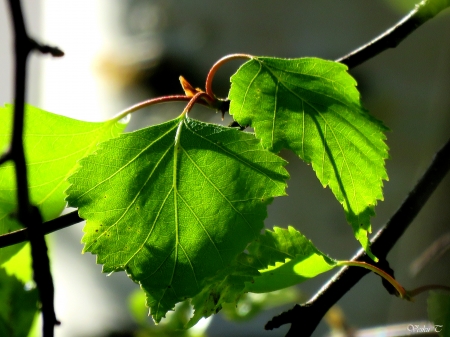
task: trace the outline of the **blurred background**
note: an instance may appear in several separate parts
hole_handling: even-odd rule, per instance
[[[27,101],[45,110],[84,120],[102,120],[139,101],[161,95],[183,93],[177,77],[183,74],[194,86],[203,87],[209,69],[216,60],[227,54],[236,53],[293,58],[307,56],[335,59],[348,53],[388,29],[414,7],[414,1],[388,0],[384,1],[334,0],[299,1],[237,0],[217,1],[195,0],[186,1],[164,0],[43,0],[39,1],[23,0],[27,26],[31,34],[42,42],[59,46],[67,55],[59,60],[33,54],[30,61]],[[386,163],[389,177],[384,190],[385,200],[377,206],[373,226],[375,233],[391,217],[430,163],[435,152],[448,140],[450,131],[450,13],[449,9],[417,30],[395,49],[387,51],[350,71],[357,80],[365,107],[392,130],[387,134],[391,157]],[[91,254],[81,255],[82,223],[50,235],[56,292],[56,311],[62,325],[56,329],[56,336],[131,336],[133,331],[140,331],[141,336],[158,336],[157,331],[166,331],[164,326],[153,328],[136,285],[122,273],[105,276]],[[318,248],[337,259],[350,259],[359,248],[346,221],[342,210],[329,189],[323,189],[310,168],[289,152],[281,152],[290,164],[289,197],[279,198],[270,205],[265,227],[293,225],[314,242]],[[450,230],[450,176],[446,178],[388,257],[400,283],[408,289],[431,283],[448,284],[450,277],[449,252],[445,253],[419,271],[413,272],[413,264],[435,240],[448,238]],[[388,295],[377,276],[368,275],[337,304],[349,326],[359,329],[396,324],[405,332],[410,323],[426,321],[426,294],[419,295],[413,304]],[[264,324],[273,316],[312,296],[332,274],[328,273],[272,298],[253,298],[240,308],[241,312],[215,316],[196,329],[197,336],[285,336],[288,326],[274,331],[263,331]],[[0,3],[0,104],[12,102],[12,42],[6,2]],[[132,115],[129,130],[165,121],[179,115],[184,104],[171,103],[142,110]],[[226,97],[229,86],[229,78],[241,63],[235,61],[221,68],[213,82],[216,95]],[[192,115],[204,121],[229,124],[229,116],[222,122],[219,115],[202,107],[195,107]],[[259,302],[271,307],[245,322],[229,321],[230,317],[243,316],[258,309]],[[331,328],[323,321],[313,336],[326,336]]]

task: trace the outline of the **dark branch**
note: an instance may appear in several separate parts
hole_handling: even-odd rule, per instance
[[[57,47],[50,46],[46,45],[39,44],[39,43],[31,39],[31,43],[32,42],[34,46],[32,47],[36,50],[37,50],[43,54],[49,54],[54,57],[60,57],[64,56],[64,52],[60,49]]]
[[[38,209],[31,205],[29,197],[26,163],[23,142],[25,95],[26,91],[26,76],[28,55],[35,49],[58,56],[63,56],[62,51],[53,47],[41,46],[29,37],[25,25],[20,0],[8,0],[8,3],[13,25],[14,39],[15,63],[14,108],[13,126],[11,143],[10,147],[0,159],[0,165],[9,160],[14,161],[16,181],[18,208],[17,216],[19,221],[28,231],[28,236],[31,246],[32,264],[35,282],[39,292],[43,316],[43,337],[50,337],[54,335],[54,326],[59,323],[56,318],[54,310],[54,291],[52,278],[45,240],[43,235],[38,233],[42,223],[42,219]]]
[[[426,1],[423,1],[415,7],[416,8],[394,26],[370,42],[345,56],[338,59],[335,61],[345,64],[350,68],[356,67],[357,65],[361,64],[379,54],[387,49],[397,47],[403,40],[424,23],[435,16],[441,11],[450,6],[450,2],[447,0],[430,0]]]
[[[290,310],[275,317],[265,325],[265,330],[271,330],[285,324],[292,323],[287,336],[310,336],[329,309],[364,276],[369,273],[367,269],[344,267],[309,301],[302,305],[296,305]],[[435,159],[422,178],[398,210],[385,226],[372,240],[372,252],[382,260],[385,260],[386,256],[418,213],[450,168],[450,140],[436,155]],[[443,10],[450,6],[450,0],[425,0],[420,3],[404,18],[394,26],[370,42],[336,61],[345,64],[351,69],[390,48],[394,48],[417,28]],[[363,250],[360,250],[352,260],[372,263]]]
[[[372,252],[382,260],[386,258],[387,254],[409,226],[450,169],[450,139],[446,144],[435,156],[433,162],[397,211],[384,227],[376,235],[371,241]],[[362,268],[343,267],[310,301],[303,305],[296,305],[292,309],[277,316],[267,323],[265,329],[271,330],[285,324],[292,324],[287,336],[309,336],[315,329],[327,311],[369,271]],[[364,251],[360,250],[352,260],[370,262]]]
[[[52,220],[46,222],[39,226],[38,231],[38,235],[45,235],[73,225],[78,223],[84,220],[78,216],[77,210],[72,212],[64,215]],[[19,230],[6,234],[0,236],[0,248],[2,248],[13,245],[19,243],[24,242],[29,240],[29,228],[24,228]]]

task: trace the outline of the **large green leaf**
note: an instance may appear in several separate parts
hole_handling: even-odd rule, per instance
[[[6,271],[0,267],[0,336],[23,337],[27,337],[38,309],[38,294],[37,289],[26,290],[24,284],[21,282],[13,275],[8,275]]]
[[[103,265],[104,273],[124,270],[135,282],[139,282],[148,295],[147,304],[155,321],[159,322],[168,310],[172,310],[175,304],[200,292],[203,286],[202,282],[230,263],[261,230],[266,214],[266,207],[274,196],[285,195],[285,180],[289,177],[284,168],[285,161],[264,149],[254,135],[233,129],[195,121],[183,115],[174,120],[124,135],[101,144],[96,153],[80,161],[81,169],[68,179],[73,185],[67,190],[69,206],[78,207],[80,216],[87,220],[83,240],[85,244],[84,251],[97,254],[97,262]]]
[[[28,173],[30,198],[33,204],[39,207],[44,220],[49,220],[58,216],[66,205],[64,191],[69,185],[65,180],[73,171],[78,160],[91,152],[98,142],[117,136],[124,129],[126,125],[113,120],[97,123],[81,121],[50,113],[26,104],[25,117],[24,142]],[[12,215],[17,206],[15,176],[13,164],[9,162],[0,167],[0,235],[22,228]],[[1,121],[0,126],[0,149],[5,149],[11,141],[13,110],[12,104],[0,108]],[[0,264],[6,261],[21,248],[22,244],[0,249]]]
[[[450,337],[450,294],[436,291],[431,291],[428,298],[427,302],[428,306],[428,314],[429,318],[435,325],[435,329],[439,334],[440,337]]]
[[[371,232],[370,217],[374,215],[374,204],[383,199],[382,190],[382,179],[387,179],[384,163],[388,148],[384,142],[386,127],[368,114],[361,104],[355,81],[346,71],[346,66],[335,62],[315,58],[285,59],[255,57],[242,66],[231,79],[232,84],[229,96],[231,100],[230,112],[239,124],[252,126],[265,147],[276,153],[283,148],[291,149],[301,158],[312,166],[323,186],[329,185],[338,201],[343,205],[347,220],[352,226],[355,236],[366,250],[370,251],[367,234]]]
[[[263,293],[282,289],[303,282],[335,267],[337,262],[318,250],[308,239],[293,227],[289,226],[288,229],[274,227],[274,231],[266,230],[265,235],[262,235],[248,247],[249,255],[255,259],[255,265],[259,265],[260,276],[254,277],[254,281],[247,283],[246,291],[256,293]]]

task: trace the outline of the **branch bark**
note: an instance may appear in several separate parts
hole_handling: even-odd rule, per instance
[[[38,227],[39,235],[46,235],[51,233],[73,225],[85,220],[79,217],[78,213],[76,210],[69,213],[61,216],[55,219],[48,221],[44,223]],[[19,230],[5,234],[0,236],[0,248],[2,248],[23,242],[28,241],[30,236],[28,228],[24,228]]]
[[[445,145],[435,156],[434,160],[400,207],[383,229],[380,230],[372,240],[372,252],[383,261],[389,252],[414,219],[450,169],[450,139]],[[303,305],[296,305],[290,310],[275,317],[265,325],[265,330],[271,330],[285,324],[292,323],[287,336],[310,336],[328,310],[364,276],[368,274],[368,270],[361,268],[344,267],[330,279],[314,297]],[[370,263],[370,259],[362,249],[352,259],[352,261],[361,261]]]
[[[406,16],[395,25],[377,37],[373,40],[348,54],[336,60],[336,61],[344,64],[351,68],[358,66],[389,48],[395,48],[409,35],[423,24],[438,14],[443,10],[450,6],[450,0],[425,0],[420,3]]]
[[[20,0],[8,0],[9,9],[12,20],[14,36],[15,68],[14,101],[14,112],[12,138],[10,147],[0,159],[0,165],[10,160],[14,162],[16,177],[18,208],[17,216],[20,223],[27,228],[31,246],[32,264],[35,282],[39,292],[43,317],[43,337],[53,337],[54,327],[58,323],[54,310],[54,289],[45,240],[43,235],[38,232],[42,224],[42,219],[38,209],[31,205],[29,197],[26,162],[23,143],[24,115],[27,63],[29,54],[35,49],[57,56],[62,56],[63,52],[54,47],[44,46],[37,43],[29,37],[25,25]]]
[[[290,310],[272,318],[265,326],[266,331],[291,323],[291,328],[286,336],[310,336],[329,309],[364,276],[370,272],[362,268],[356,268],[344,267],[327,282],[311,300],[302,305],[296,305]],[[398,210],[385,226],[372,240],[372,251],[381,260],[385,260],[386,256],[418,213],[450,168],[450,141],[437,153],[433,162],[419,182]],[[336,60],[346,65],[351,69],[365,62],[389,48],[395,48],[408,36],[420,26],[450,6],[450,0],[423,0],[411,12],[395,25],[373,40],[352,52]],[[351,260],[371,263],[371,261],[362,249]]]

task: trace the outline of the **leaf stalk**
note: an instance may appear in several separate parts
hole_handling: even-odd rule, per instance
[[[425,285],[417,288],[407,292],[412,297],[413,297],[421,293],[431,290],[440,290],[449,291],[450,293],[450,287],[448,286],[435,284],[431,284],[429,285]]]
[[[215,96],[212,89],[212,83],[214,76],[219,68],[226,63],[233,60],[238,59],[251,59],[255,56],[253,56],[249,54],[237,53],[239,54],[231,54],[224,57],[218,60],[211,68],[207,76],[205,87],[206,92],[211,98],[215,98]]]
[[[338,261],[337,266],[350,266],[361,267],[369,270],[375,273],[383,278],[391,284],[396,290],[401,298],[411,301],[413,300],[411,293],[407,291],[401,286],[397,280],[387,273],[381,269],[371,264],[365,262],[355,261]]]
[[[204,98],[208,100],[210,98],[207,93],[203,92],[199,92],[195,94],[189,101],[182,113],[182,116],[187,116],[187,115],[194,105],[199,99]]]
[[[164,96],[151,99],[143,101],[123,110],[109,120],[112,122],[116,122],[122,119],[128,115],[139,110],[153,105],[177,101],[185,101],[189,102],[192,98],[185,95],[172,95],[168,96]]]

